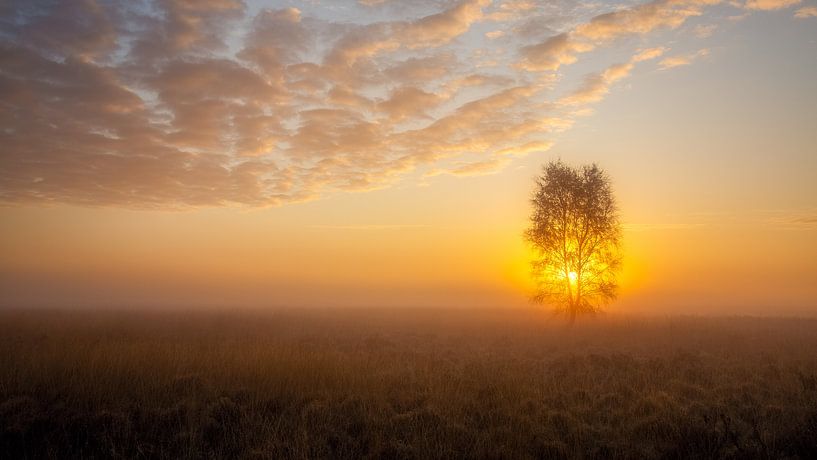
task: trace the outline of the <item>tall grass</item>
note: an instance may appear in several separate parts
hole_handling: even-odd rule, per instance
[[[568,329],[536,311],[392,310],[294,311],[268,312],[140,312],[0,311],[0,458],[80,457],[209,458],[726,458],[817,458],[817,320],[734,318],[597,318]]]

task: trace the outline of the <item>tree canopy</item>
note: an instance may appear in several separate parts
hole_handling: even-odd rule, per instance
[[[531,201],[533,208],[525,238],[535,250],[535,257],[532,261],[532,273],[536,282],[536,291],[533,296],[534,301],[547,304],[567,314],[572,322],[578,314],[595,312],[615,298],[617,289],[617,276],[621,266],[620,244],[621,230],[617,207],[609,176],[595,164],[574,168],[558,160],[544,165],[542,175],[537,177],[535,190]]]

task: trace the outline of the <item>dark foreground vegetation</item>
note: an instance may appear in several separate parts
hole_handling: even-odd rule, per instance
[[[669,319],[601,318],[569,328],[547,323],[541,313],[488,311],[357,311],[342,312],[204,313],[21,311],[0,311],[0,458],[131,458],[457,458],[817,458],[817,322],[810,320],[733,318],[725,319],[679,318]]]

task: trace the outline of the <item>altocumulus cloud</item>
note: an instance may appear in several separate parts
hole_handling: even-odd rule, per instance
[[[417,2],[417,11],[400,2],[351,0],[342,6],[372,20],[332,20],[309,8],[280,7],[255,10],[241,0],[105,0],[40,1],[10,0],[0,7],[0,201],[8,205],[37,202],[167,209],[223,205],[270,206],[311,199],[327,193],[381,188],[411,173],[467,175],[493,173],[520,156],[548,149],[554,132],[568,128],[583,106],[600,101],[614,83],[628,76],[637,62],[655,59],[667,49],[633,50],[633,58],[590,76],[565,97],[551,95],[560,67],[576,62],[581,55],[629,35],[645,35],[657,29],[675,29],[718,0],[661,0],[583,17],[577,14],[574,2],[495,1]],[[542,40],[525,31],[526,25],[541,18],[555,33]],[[765,0],[746,4],[751,9],[773,9],[798,2]],[[565,8],[562,21],[550,19],[561,5]]]

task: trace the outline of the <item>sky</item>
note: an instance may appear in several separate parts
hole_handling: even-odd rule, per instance
[[[612,177],[624,230],[624,260],[619,299],[607,308],[614,312],[817,316],[817,4],[812,0],[675,0],[608,2],[509,0],[350,0],[254,1],[250,0],[50,1],[13,0],[0,6],[0,306],[49,307],[525,307],[532,288],[528,266],[532,253],[523,240],[535,178],[544,163],[557,159],[576,165],[596,162]]]

